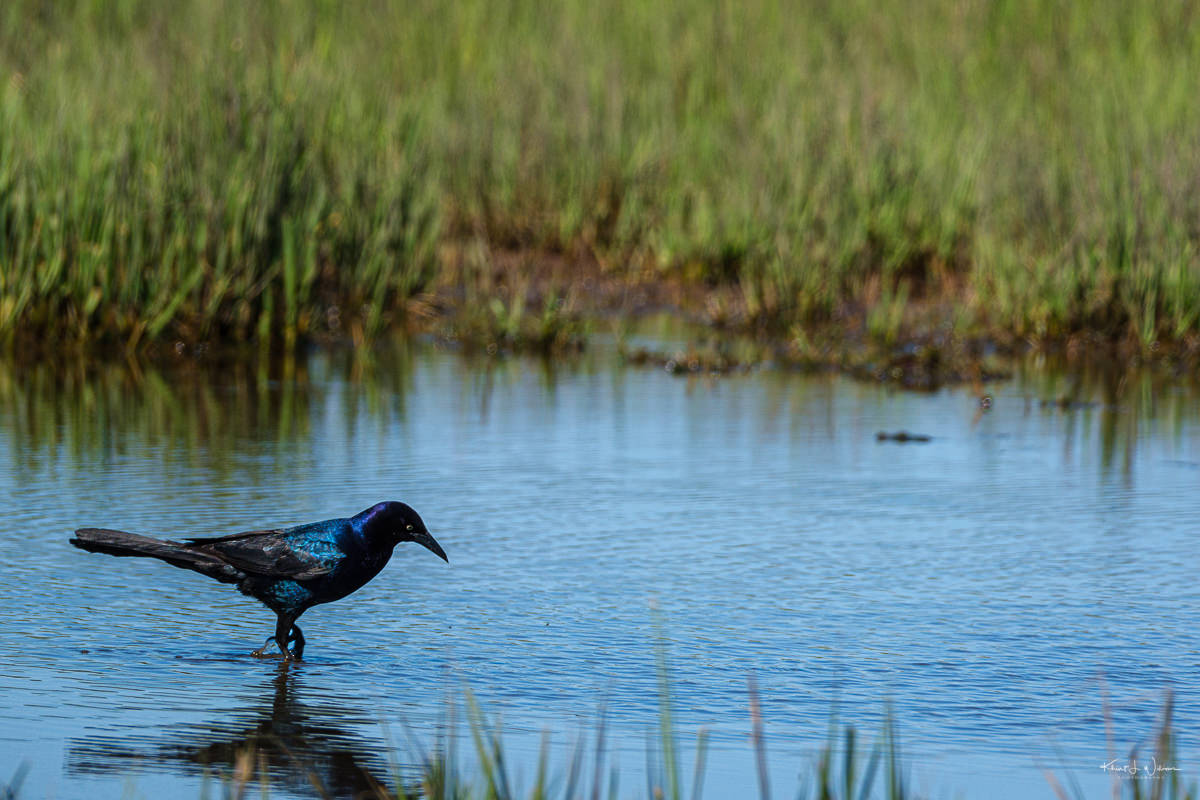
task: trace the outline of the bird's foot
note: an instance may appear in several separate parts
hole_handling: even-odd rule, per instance
[[[255,658],[270,658],[278,656],[278,650],[269,646],[275,641],[275,637],[271,635],[266,641],[262,647],[252,652],[250,655]]]
[[[290,649],[284,649],[282,652],[282,659],[285,663],[302,661],[303,644],[299,644],[299,645]]]
[[[277,653],[282,656],[284,662],[298,661],[302,659],[306,641],[301,629],[288,620],[281,618],[275,635],[267,638],[263,646],[251,653],[251,657],[260,658],[275,657]],[[290,649],[287,645],[293,645]]]
[[[288,643],[295,645],[290,649],[271,645],[279,640],[274,636],[268,637],[263,646],[249,654],[255,658],[272,658],[282,655],[285,662],[302,660],[306,641],[300,629],[296,626],[289,635]]]

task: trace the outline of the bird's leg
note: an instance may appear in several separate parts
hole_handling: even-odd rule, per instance
[[[293,624],[289,642],[295,642],[292,652],[293,657],[298,660],[302,659],[304,649],[306,642],[302,632],[298,625]]]
[[[293,617],[287,616],[280,614],[278,618],[275,635],[275,641],[282,653],[284,661],[290,661],[299,659],[300,655],[289,650],[287,645],[289,644],[292,638],[291,633],[294,627],[293,621]],[[302,652],[303,646],[301,643],[300,649]]]

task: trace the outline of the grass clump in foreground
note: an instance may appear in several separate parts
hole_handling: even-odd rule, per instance
[[[169,7],[140,0],[10,1],[0,18],[0,334],[82,341],[293,339],[324,331],[362,336],[461,294],[450,253],[466,243],[493,258],[515,251],[596,263],[610,277],[730,288],[736,300],[720,317],[778,333],[831,325],[890,344],[914,337],[1122,341],[1147,354],[1165,344],[1200,349],[1200,117],[1192,77],[1200,71],[1200,9],[1187,3],[1132,4],[1111,0],[1080,6],[1037,0],[781,6],[775,2],[535,3],[529,0],[342,4],[280,0],[248,5],[225,0],[184,0]],[[512,326],[485,301],[479,317]]]

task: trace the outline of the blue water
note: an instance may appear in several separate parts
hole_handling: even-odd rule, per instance
[[[333,796],[350,796],[369,774],[390,787],[449,733],[469,778],[474,750],[461,719],[467,689],[501,729],[513,783],[530,788],[544,735],[560,790],[576,745],[585,742],[587,786],[600,706],[606,708],[606,761],[620,770],[620,797],[646,796],[647,740],[657,742],[661,700],[655,654],[665,652],[684,773],[690,777],[696,731],[709,731],[705,797],[757,795],[746,685],[753,674],[761,695],[770,776],[776,796],[793,796],[812,767],[833,715],[871,741],[892,708],[911,785],[934,796],[1054,797],[1043,768],[1097,797],[1112,794],[1104,762],[1150,752],[1167,690],[1174,691],[1175,766],[1191,779],[1200,774],[1200,582],[1195,581],[1200,479],[1200,392],[1181,382],[1060,374],[1032,363],[1012,380],[988,386],[995,405],[985,413],[969,387],[915,395],[826,375],[761,372],[722,378],[680,378],[655,369],[626,367],[602,349],[578,363],[553,369],[536,360],[477,361],[427,346],[388,348],[369,358],[320,351],[298,364],[260,368],[0,367],[0,564],[0,783],[25,767],[22,798],[201,796],[231,772],[239,748],[257,742],[275,798],[312,796],[314,778]],[[273,614],[227,587],[157,562],[85,554],[66,544],[74,527],[105,526],[167,536],[212,535],[352,514],[382,499],[402,499],[417,509],[450,557],[449,566],[416,546],[403,547],[380,577],[350,598],[305,614],[306,661],[289,669],[247,657],[273,630]],[[877,430],[927,433],[930,443],[876,442]],[[1040,401],[1065,396],[1077,402],[1066,409]]]

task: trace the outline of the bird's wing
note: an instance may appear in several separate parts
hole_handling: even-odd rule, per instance
[[[331,572],[343,554],[334,541],[323,537],[297,536],[294,529],[253,531],[220,537],[187,539],[188,547],[209,553],[245,572],[267,577],[303,580],[320,577]]]

